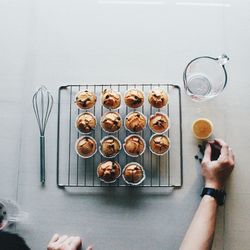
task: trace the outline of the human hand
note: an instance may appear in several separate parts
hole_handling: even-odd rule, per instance
[[[77,250],[81,248],[82,242],[81,238],[78,236],[72,236],[70,237],[66,235],[60,236],[57,234],[55,234],[50,241],[48,246],[47,249],[48,250]],[[86,250],[92,250],[92,247],[88,247],[88,249]]]
[[[208,187],[220,190],[224,188],[225,183],[227,179],[231,173],[234,167],[235,162],[235,158],[233,153],[231,149],[223,140],[219,139],[216,139],[212,142],[208,142],[206,146],[204,157],[201,165],[202,167],[202,176],[204,177],[205,183],[205,187]],[[216,145],[216,144],[220,146],[221,147],[220,154],[219,158],[217,160],[213,161],[211,160],[212,150],[212,146]]]

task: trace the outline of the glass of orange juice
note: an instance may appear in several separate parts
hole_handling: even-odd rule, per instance
[[[195,120],[192,125],[192,129],[194,136],[198,139],[206,139],[210,137],[212,135],[213,131],[213,123],[209,120],[205,118],[199,118]]]

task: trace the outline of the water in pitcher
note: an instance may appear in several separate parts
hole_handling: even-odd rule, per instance
[[[212,87],[211,83],[206,75],[202,74],[195,74],[188,78],[187,85],[187,90],[189,93],[187,94],[191,95],[205,97],[207,94],[208,96],[211,91]]]
[[[227,73],[224,65],[228,62],[229,58],[224,54],[216,58],[208,56],[204,56],[198,57],[190,61],[186,67],[183,74],[184,86],[187,95],[191,97],[195,101],[204,101],[213,98],[221,93],[225,87],[227,83]]]

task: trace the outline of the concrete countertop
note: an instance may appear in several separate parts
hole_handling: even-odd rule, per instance
[[[25,222],[17,225],[15,230],[25,237],[32,249],[43,250],[53,233],[80,235],[85,239],[86,245],[93,244],[94,249],[129,249],[133,250],[150,249],[178,249],[186,230],[199,203],[202,184],[198,163],[194,159],[197,149],[197,142],[191,134],[191,125],[193,120],[201,116],[211,119],[215,126],[214,136],[224,138],[231,146],[236,156],[237,165],[228,183],[226,205],[219,210],[216,233],[214,243],[214,249],[239,250],[249,249],[250,213],[249,161],[248,156],[250,136],[250,104],[249,100],[250,86],[248,76],[249,66],[250,22],[249,18],[250,3],[246,1],[197,2],[155,1],[142,0],[136,1],[97,1],[83,0],[70,1],[64,0],[46,1],[13,1],[2,0],[0,4],[1,35],[0,46],[1,55],[0,62],[0,153],[0,197],[16,200],[29,215],[29,219]],[[32,95],[39,85],[45,84],[51,92],[57,103],[57,90],[60,85],[87,82],[97,83],[138,82],[169,82],[178,84],[182,87],[182,73],[189,60],[201,55],[217,56],[225,52],[231,58],[227,66],[229,82],[224,92],[217,98],[204,103],[195,103],[185,95],[182,88],[184,161],[184,184],[182,188],[171,192],[167,189],[150,191],[146,190],[59,190],[56,185],[56,141],[57,105],[54,106],[46,131],[46,186],[42,188],[39,182],[39,135],[31,104]]]

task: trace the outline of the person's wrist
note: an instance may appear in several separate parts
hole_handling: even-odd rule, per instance
[[[224,190],[224,185],[221,183],[217,182],[213,182],[205,181],[205,183],[204,187],[209,188],[211,188],[219,190]]]
[[[217,204],[217,202],[215,198],[207,194],[206,194],[201,198],[204,200],[208,202],[212,202]]]

